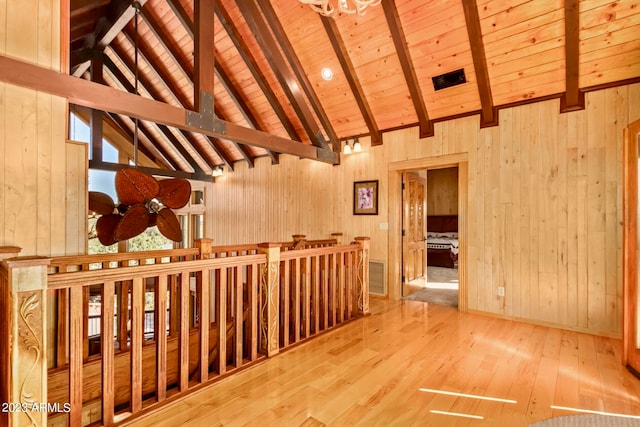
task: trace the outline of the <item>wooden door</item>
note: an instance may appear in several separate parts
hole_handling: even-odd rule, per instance
[[[640,119],[627,127],[624,131],[623,164],[623,276],[624,298],[623,347],[623,361],[636,375],[640,377],[640,319],[638,309],[639,305],[638,282],[638,194],[639,189],[638,180],[638,161],[640,138]]]
[[[411,173],[403,173],[403,275],[405,283],[417,278],[424,277],[426,273],[426,223],[425,219],[426,211],[426,178],[422,178],[415,174]]]

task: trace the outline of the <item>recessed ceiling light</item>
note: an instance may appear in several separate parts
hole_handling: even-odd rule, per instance
[[[321,74],[323,78],[323,79],[328,81],[332,79],[333,75],[333,73],[331,69],[326,67],[321,70]]]

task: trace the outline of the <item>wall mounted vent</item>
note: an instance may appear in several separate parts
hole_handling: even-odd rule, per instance
[[[370,294],[386,296],[387,292],[386,283],[386,276],[385,261],[379,261],[369,260],[369,290]]]
[[[466,83],[466,77],[463,69],[459,69],[454,71],[433,77],[432,78],[433,84],[436,91],[457,85],[461,84]]]

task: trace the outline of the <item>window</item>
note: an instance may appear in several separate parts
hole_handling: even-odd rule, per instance
[[[147,228],[143,233],[121,244],[115,244],[105,247],[98,241],[95,229],[98,217],[89,215],[88,220],[89,239],[88,248],[88,254],[111,253],[122,251],[134,252],[151,250],[170,249],[177,247],[193,247],[193,240],[204,237],[204,225],[205,191],[203,183],[192,183],[192,194],[189,204],[183,208],[175,212],[181,225],[183,237],[181,242],[175,243],[162,235],[156,226]],[[86,118],[88,114],[87,110],[79,107],[73,107],[69,120],[69,139],[90,144],[91,138],[91,130]],[[115,172],[93,169],[88,170],[88,190],[106,193],[117,204],[117,196],[115,188]],[[104,139],[102,139],[102,158],[104,162],[120,163],[120,159],[124,157],[117,146]],[[128,163],[133,166],[132,159]],[[90,157],[92,150],[88,150]]]

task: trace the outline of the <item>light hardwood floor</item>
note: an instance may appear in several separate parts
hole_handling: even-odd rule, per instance
[[[452,308],[409,301],[371,300],[372,314],[277,356],[265,362],[164,407],[158,412],[133,421],[130,426],[323,426],[526,426],[529,422],[573,413],[565,410],[551,409],[551,405],[640,416],[640,382],[621,365],[621,341],[473,314],[462,314]],[[448,391],[514,400],[508,403],[424,392],[420,388]],[[484,419],[471,419],[431,412],[438,411],[470,414]]]

